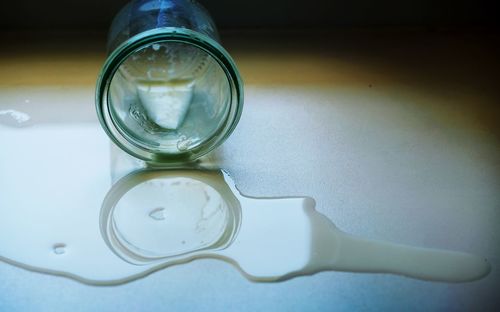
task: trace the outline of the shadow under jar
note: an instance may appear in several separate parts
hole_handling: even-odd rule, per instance
[[[130,1],[117,15],[112,24],[108,40],[108,57],[97,81],[96,94],[97,113],[102,126],[113,141],[129,154],[147,161],[162,163],[177,163],[193,160],[209,152],[223,142],[233,131],[240,117],[243,104],[243,85],[235,63],[220,44],[216,28],[207,11],[196,2],[187,0]]]

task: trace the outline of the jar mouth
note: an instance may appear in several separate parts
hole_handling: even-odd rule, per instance
[[[236,126],[241,115],[243,102],[243,90],[241,78],[233,60],[220,44],[210,37],[188,29],[172,27],[163,27],[141,33],[123,43],[109,55],[98,77],[96,91],[96,108],[100,123],[113,142],[131,155],[149,162],[170,163],[181,163],[194,160],[211,151],[223,142],[232,132]],[[198,51],[213,63],[213,71],[205,74],[205,86],[209,86],[211,77],[217,71],[225,91],[225,103],[215,103],[220,107],[210,114],[202,102],[207,100],[203,94],[196,96],[189,81],[180,77],[175,77],[165,82],[149,81],[147,85],[140,85],[135,92],[145,105],[143,111],[138,112],[128,107],[122,108],[123,112],[117,112],[116,105],[121,105],[122,100],[116,98],[116,94],[121,93],[115,90],[114,86],[120,71],[131,58],[148,47],[157,50],[161,47],[181,47],[194,51]],[[216,122],[211,124],[209,119],[202,123],[191,119],[181,130],[176,129],[183,121],[183,114],[187,114],[187,106],[192,97],[200,103],[192,106],[194,111],[198,110],[200,116],[206,113],[217,117]],[[152,114],[156,116],[152,123],[159,134],[151,135],[155,131],[136,130],[144,126],[139,117],[146,114]],[[211,128],[199,139],[191,141],[183,132],[199,134],[197,125],[206,125]],[[166,111],[158,110],[158,100],[170,95],[177,96],[173,105],[165,106]],[[126,117],[130,120],[137,116],[134,127],[127,127],[124,110],[131,112],[132,118]],[[179,136],[176,142],[174,135]]]

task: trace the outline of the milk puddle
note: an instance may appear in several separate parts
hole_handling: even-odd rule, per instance
[[[331,270],[336,271],[385,273],[400,274],[414,278],[447,282],[465,282],[482,278],[490,272],[490,266],[484,258],[460,252],[420,248],[354,237],[337,229],[331,221],[314,209],[314,199],[305,197],[273,198],[253,198],[240,194],[230,176],[221,170],[186,169],[166,170],[153,170],[111,147],[97,123],[35,123],[29,127],[13,127],[0,124],[0,256],[4,261],[31,270],[70,277],[88,284],[109,285],[128,282],[169,266],[181,264],[199,258],[216,258],[234,265],[250,280],[264,282],[284,280],[296,276]]]

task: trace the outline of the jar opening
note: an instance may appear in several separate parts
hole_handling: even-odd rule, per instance
[[[215,40],[186,29],[166,28],[145,32],[133,37],[119,47],[109,56],[98,80],[96,98],[98,116],[110,138],[119,146],[130,154],[148,161],[167,162],[181,162],[197,158],[213,149],[225,140],[235,127],[240,117],[242,105],[242,84],[235,65],[229,55]]]
[[[205,51],[190,44],[172,41],[159,41],[140,48],[129,55],[119,67],[111,80],[109,98],[109,106],[111,117],[121,134],[135,145],[160,153],[176,154],[188,152],[211,139],[224,123],[229,113],[231,90],[226,74],[217,61]]]

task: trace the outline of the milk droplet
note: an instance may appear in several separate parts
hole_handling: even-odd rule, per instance
[[[158,44],[153,44],[152,46],[153,50],[158,51],[160,49],[160,45]]]
[[[165,220],[164,210],[166,210],[162,207],[160,207],[153,209],[149,214],[149,216],[153,219],[158,221],[163,220]]]
[[[191,140],[186,138],[185,136],[181,136],[180,139],[177,144],[177,147],[179,151],[184,151],[188,149],[192,142],[191,141]]]
[[[4,115],[8,115],[9,116],[14,120],[19,123],[23,123],[29,121],[31,118],[28,114],[18,111],[10,109],[6,110],[0,110],[0,116]]]
[[[61,255],[65,253],[66,251],[66,246],[67,245],[60,243],[53,245],[53,252],[57,255]]]

